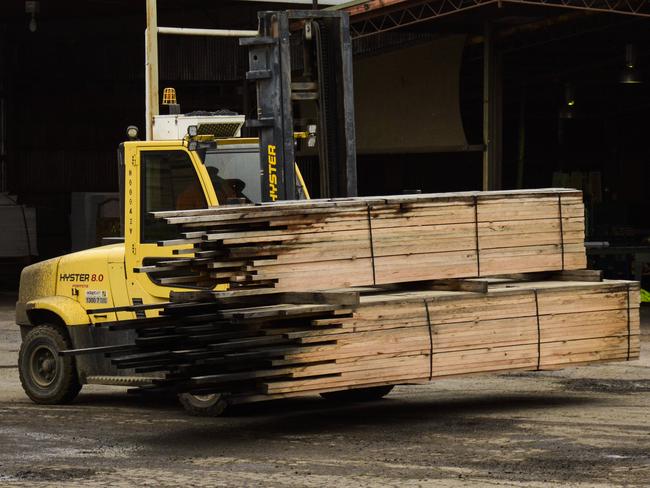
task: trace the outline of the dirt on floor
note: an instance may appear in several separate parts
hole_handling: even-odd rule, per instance
[[[13,295],[0,296],[0,486],[162,486],[361,487],[570,486],[579,487],[650,486],[650,327],[644,327],[642,360],[546,372],[488,375],[437,381],[425,386],[399,386],[385,400],[363,404],[332,404],[316,397],[241,406],[224,418],[190,418],[172,399],[144,399],[126,394],[125,388],[85,387],[75,402],[65,406],[37,406],[28,400],[20,387],[16,364],[21,335],[13,322]]]

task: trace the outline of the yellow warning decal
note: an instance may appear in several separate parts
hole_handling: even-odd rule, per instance
[[[278,189],[277,185],[278,183],[277,170],[276,145],[268,145],[268,170],[269,192],[269,196],[272,201],[276,201],[278,198]]]

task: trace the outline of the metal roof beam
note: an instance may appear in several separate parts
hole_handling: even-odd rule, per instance
[[[393,30],[438,18],[492,4],[501,6],[505,4],[541,6],[605,13],[628,15],[640,17],[650,17],[650,0],[427,0],[423,1],[391,0],[366,0],[342,7],[351,15],[351,34],[353,38],[360,38]]]

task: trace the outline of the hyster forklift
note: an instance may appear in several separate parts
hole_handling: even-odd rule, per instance
[[[110,360],[99,355],[61,356],[59,351],[132,342],[131,331],[108,333],[101,323],[158,315],[149,305],[168,301],[172,288],[165,285],[165,272],[147,273],[141,271],[158,262],[174,259],[183,246],[158,246],[158,241],[173,239],[178,230],[150,216],[153,211],[205,208],[232,203],[257,202],[309,198],[309,189],[320,197],[356,196],[356,175],[351,48],[347,13],[322,11],[260,12],[258,35],[240,39],[240,44],[249,48],[248,79],[256,82],[258,117],[246,125],[257,129],[259,138],[240,138],[244,116],[205,112],[182,115],[172,90],[165,90],[163,101],[171,113],[151,117],[153,140],[138,140],[137,129],[131,125],[126,132],[130,140],[121,144],[118,150],[119,184],[122,205],[123,237],[119,242],[51,259],[26,267],[21,275],[15,322],[21,327],[22,343],[19,355],[19,374],[25,392],[36,403],[55,404],[73,401],[84,384],[144,386],[153,378],[111,366]],[[184,394],[180,401],[193,413],[214,411],[219,397]],[[306,154],[312,166],[310,185],[306,185],[296,162],[298,152]]]

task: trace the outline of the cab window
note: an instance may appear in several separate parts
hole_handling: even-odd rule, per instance
[[[202,156],[220,205],[227,204],[233,199],[243,199],[248,203],[258,203],[262,201],[263,190],[262,185],[262,172],[260,162],[260,150],[258,144],[237,144],[231,145],[221,144],[215,149],[209,150]],[[298,199],[306,199],[306,194],[296,175],[296,187]]]
[[[247,202],[259,203],[262,199],[262,178],[260,166],[259,144],[238,144],[232,146],[220,145],[215,149],[207,152],[204,158],[204,162],[211,179],[219,204],[227,204],[232,198],[243,198]]]
[[[154,218],[150,213],[157,211],[180,210],[207,208],[207,202],[197,174],[188,154],[183,151],[176,150],[172,151],[142,151],[141,156],[142,193],[141,242],[152,242],[179,237],[178,229]]]

